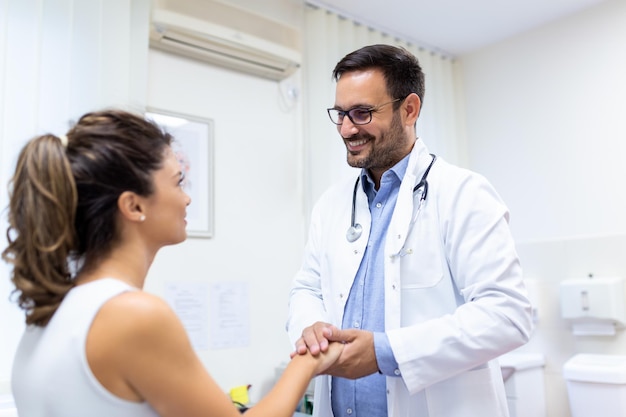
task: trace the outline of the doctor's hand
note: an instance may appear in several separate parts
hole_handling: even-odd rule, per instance
[[[378,366],[375,353],[374,342],[374,336],[372,332],[368,331],[353,329],[341,329],[334,328],[331,334],[328,335],[327,341],[332,342],[340,342],[344,343],[344,348],[338,360],[323,373],[331,375],[351,379],[357,379],[378,372]]]
[[[292,359],[296,354],[305,354],[308,352],[315,356],[328,350],[329,344],[329,338],[334,332],[339,330],[336,327],[328,323],[321,322],[317,322],[312,325],[304,329],[302,333],[302,337],[296,341],[296,349],[291,355]]]

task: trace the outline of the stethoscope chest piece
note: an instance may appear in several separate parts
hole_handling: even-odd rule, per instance
[[[346,233],[346,239],[350,242],[354,242],[359,239],[362,234],[362,226],[358,223],[355,224],[349,227]]]

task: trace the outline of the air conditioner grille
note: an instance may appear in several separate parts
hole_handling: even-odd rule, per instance
[[[209,63],[215,61],[208,56],[213,55],[218,55],[214,58],[218,61],[220,57],[238,62],[244,62],[250,65],[264,67],[269,70],[278,71],[286,71],[293,66],[294,70],[298,67],[292,62],[287,60],[267,62],[261,57],[257,57],[254,59],[239,55],[236,55],[231,52],[230,53],[228,48],[220,48],[218,44],[213,47],[209,47],[203,46],[165,35],[161,39],[161,43],[168,44],[174,48],[179,47],[187,49],[189,52],[194,53],[201,50],[209,54],[206,59]]]
[[[167,10],[155,9],[152,12],[152,20],[150,34],[150,43],[152,47],[239,71],[276,80],[280,80],[292,74],[299,66],[301,56],[299,51],[287,47],[236,29]]]

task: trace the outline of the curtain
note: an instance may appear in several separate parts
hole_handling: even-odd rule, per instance
[[[0,0],[0,191],[0,229],[3,235],[7,227],[5,209],[8,203],[7,185],[19,152],[25,141],[36,135],[50,132],[58,135],[65,134],[74,120],[85,112],[111,106],[143,111],[145,106],[150,1],[146,0]],[[8,301],[11,286],[8,265],[0,261],[0,370],[0,395],[3,382],[9,380],[13,354],[23,328],[24,315],[14,303]],[[6,247],[6,238],[0,244],[0,252]]]
[[[416,56],[425,74],[426,89],[422,111],[417,123],[417,135],[425,141],[431,151],[454,163],[461,164],[464,153],[463,138],[461,134],[464,125],[457,107],[459,100],[454,59],[397,38],[314,5],[307,5],[305,9],[304,26],[303,86],[304,132],[304,176],[305,188],[304,204],[308,214],[317,199],[329,185],[346,175],[356,176],[357,169],[347,166],[345,148],[337,133],[336,128],[327,117],[326,109],[334,104],[335,83],[331,76],[334,66],[346,54],[363,46],[380,43],[402,46]]]

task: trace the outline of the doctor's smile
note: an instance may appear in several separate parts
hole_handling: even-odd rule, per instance
[[[357,152],[362,150],[364,145],[368,143],[370,139],[352,139],[348,140],[345,140],[346,145],[349,151],[353,152]]]

